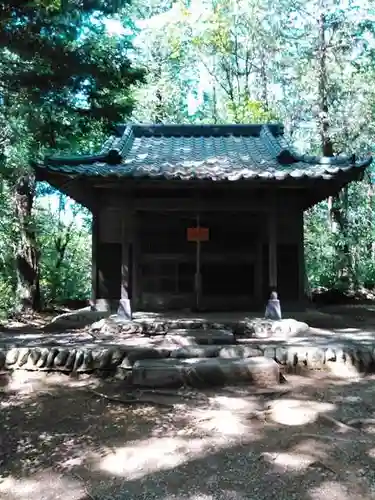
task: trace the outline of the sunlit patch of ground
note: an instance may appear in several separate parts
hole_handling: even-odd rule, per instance
[[[224,436],[209,436],[193,438],[189,438],[178,436],[164,438],[151,438],[130,443],[126,446],[117,448],[114,452],[98,462],[98,468],[112,474],[116,474],[128,479],[138,479],[157,471],[168,470],[172,469],[196,458],[204,458],[207,454],[216,450],[225,448],[229,443]]]
[[[0,399],[0,496],[2,500],[54,499],[90,500],[155,498],[160,499],[251,499],[312,500],[323,498],[346,500],[375,498],[375,436],[368,425],[361,430],[341,428],[339,424],[358,417],[375,418],[374,407],[375,378],[364,379],[359,382],[336,380],[322,373],[309,378],[289,376],[287,385],[274,392],[263,393],[244,386],[202,391],[182,391],[172,396],[154,395],[155,400],[171,401],[170,406],[126,405],[103,398],[98,393],[106,394],[110,397],[125,398],[125,387],[120,384],[99,382],[87,377],[75,379],[56,374],[51,375],[30,373],[20,371],[3,386]],[[334,420],[324,420],[327,415]]]
[[[49,469],[26,478],[21,478],[7,477],[0,482],[0,494],[5,495],[0,498],[8,498],[12,500],[29,500],[33,498],[41,500],[54,498],[58,499],[69,498],[69,500],[81,500],[85,499],[86,492],[81,480],[72,476],[64,476]]]

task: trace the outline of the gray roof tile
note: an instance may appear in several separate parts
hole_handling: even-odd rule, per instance
[[[183,126],[171,125],[131,125],[118,127],[119,135],[110,137],[103,146],[100,154],[91,156],[57,157],[46,158],[45,163],[37,168],[73,175],[89,176],[180,179],[184,180],[197,179],[223,180],[256,179],[277,180],[311,178],[331,179],[340,171],[355,170],[354,175],[365,169],[371,162],[371,157],[357,160],[353,157],[324,158],[297,154],[284,138],[282,125],[274,124],[266,125],[226,125],[218,126],[202,125],[198,126],[188,125]]]

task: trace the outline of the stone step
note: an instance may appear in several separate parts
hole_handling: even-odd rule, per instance
[[[280,367],[273,359],[262,357],[239,359],[205,358],[177,359],[173,358],[154,360],[140,360],[134,364],[132,372],[132,382],[135,386],[146,387],[180,387],[185,385],[193,387],[205,387],[241,383],[251,383],[260,386],[268,386],[278,384],[280,380]]]
[[[214,345],[196,345],[185,346],[171,351],[170,356],[172,358],[188,359],[189,358],[207,358],[216,357],[232,359],[235,358],[246,358],[259,356],[263,356],[263,350],[254,345],[254,347],[238,345],[235,344],[231,345],[216,344]]]
[[[188,329],[177,329],[169,331],[166,336],[172,340],[175,338],[180,340],[182,339],[186,339],[186,345],[199,344],[197,345],[228,344],[235,344],[235,337],[232,331],[223,329]]]
[[[137,314],[137,318],[132,321],[128,321],[115,315],[100,320],[94,323],[90,327],[91,331],[99,332],[107,334],[119,335],[132,333],[153,336],[163,335],[168,332],[172,333],[177,330],[226,330],[233,333],[239,338],[243,336],[251,336],[254,338],[266,338],[275,337],[287,339],[291,336],[297,335],[306,332],[309,328],[307,324],[291,318],[287,318],[277,321],[256,317],[251,317],[240,319],[236,321],[231,320],[227,320],[219,322],[201,318],[162,319],[142,317]],[[65,321],[65,316],[60,318]]]

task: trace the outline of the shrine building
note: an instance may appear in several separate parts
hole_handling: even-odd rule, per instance
[[[276,290],[282,302],[296,303],[304,299],[305,283],[303,214],[306,209],[338,192],[348,183],[362,178],[373,158],[307,156],[298,154],[287,142],[280,124],[252,125],[131,125],[118,125],[116,134],[109,138],[97,155],[49,157],[42,163],[33,165],[38,181],[45,181],[89,209],[93,215],[92,238],[92,298],[99,308],[117,309],[120,304],[124,312],[182,309],[213,311],[255,310],[264,304],[271,290]]]

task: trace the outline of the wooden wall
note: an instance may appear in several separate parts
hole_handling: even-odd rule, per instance
[[[123,213],[120,207],[107,207],[102,208],[98,214],[99,220],[99,241],[103,243],[122,243],[122,233]]]
[[[292,301],[300,300],[303,296],[304,280],[304,266],[303,243],[303,211],[292,211],[288,213],[281,212],[278,217],[277,246],[277,260],[278,292],[281,299]]]
[[[133,221],[132,212],[128,211],[122,211],[120,207],[104,206],[100,206],[96,214],[94,214],[93,229],[93,299],[107,299],[110,303],[118,301],[121,298],[126,298],[131,295],[132,289],[131,285],[132,281],[132,252],[133,230]]]
[[[131,298],[133,309],[151,310],[193,308],[195,304],[194,277],[196,269],[196,243],[186,241],[186,228],[196,226],[196,215],[200,213],[200,224],[210,229],[210,241],[201,244],[202,305],[205,309],[217,310],[254,309],[264,304],[269,291],[269,243],[268,220],[270,210],[275,209],[276,217],[278,290],[281,299],[298,300],[303,293],[303,225],[302,210],[290,192],[283,203],[279,193],[276,205],[269,196],[260,197],[242,196],[237,195],[220,201],[220,196],[205,197],[203,210],[195,210],[203,201],[181,196],[180,202],[172,191],[168,196],[127,196],[106,190],[99,198],[96,225],[96,246],[93,279],[96,275],[93,292],[95,298]],[[256,199],[258,210],[253,207]]]

